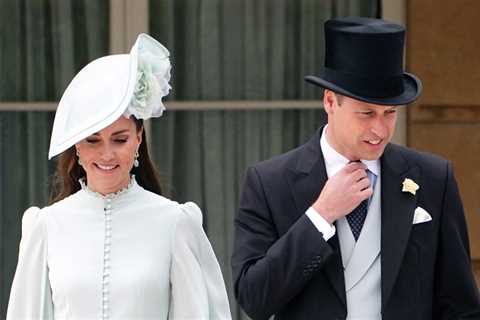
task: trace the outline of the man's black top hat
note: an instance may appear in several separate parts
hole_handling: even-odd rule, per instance
[[[422,83],[414,74],[405,73],[403,69],[403,57],[405,29],[400,25],[378,19],[355,17],[348,17],[330,20],[325,23],[325,40],[326,44],[325,65],[318,76],[309,75],[305,77],[306,81],[352,98],[370,103],[384,105],[401,105],[410,103],[417,99],[422,90]]]

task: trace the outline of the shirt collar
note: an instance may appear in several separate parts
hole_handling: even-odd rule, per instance
[[[126,194],[132,191],[137,184],[136,182],[135,175],[131,175],[130,178],[129,184],[125,187],[115,192],[104,195],[98,192],[91,190],[87,185],[85,177],[83,177],[78,180],[81,186],[81,189],[86,193],[90,195],[104,200],[108,200],[108,199],[112,200],[117,199]]]
[[[327,176],[330,177],[334,175],[350,162],[348,159],[336,151],[328,142],[326,136],[326,129],[328,125],[323,128],[322,134],[320,140],[320,144],[322,152],[324,157]],[[380,162],[377,158],[377,160],[359,160],[367,166],[368,170],[375,174],[378,178],[380,174]]]

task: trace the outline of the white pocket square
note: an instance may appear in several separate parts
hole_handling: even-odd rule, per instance
[[[414,212],[413,224],[417,224],[427,222],[432,220],[432,218],[428,212],[424,209],[420,207],[417,207]]]

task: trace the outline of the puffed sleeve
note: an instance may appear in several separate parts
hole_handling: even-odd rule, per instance
[[[172,263],[170,271],[171,293],[169,319],[231,319],[227,295],[221,271],[212,248],[202,228],[202,215],[198,206],[190,202],[181,206],[182,213],[176,224],[175,235],[172,244]]]
[[[7,312],[7,320],[53,319],[53,305],[51,295],[51,291],[48,278],[47,253],[47,242],[46,235],[45,220],[38,207],[30,207],[24,214],[22,222],[22,236],[19,251],[19,257],[16,271],[12,285]]]

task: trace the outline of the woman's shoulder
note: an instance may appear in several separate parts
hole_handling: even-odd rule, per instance
[[[198,226],[202,226],[202,217],[201,208],[193,202],[180,203],[165,196],[157,194],[142,188],[141,194],[136,197],[133,205],[141,211],[153,215],[158,218],[164,223],[166,219],[175,225],[180,223],[185,224],[192,224]]]
[[[178,204],[178,209],[176,213],[176,221],[175,232],[177,237],[184,238],[188,238],[192,241],[196,241],[203,231],[202,225],[203,219],[202,212],[198,205],[193,202],[187,202],[183,204]]]
[[[22,235],[40,235],[45,233],[46,218],[46,214],[44,208],[40,209],[39,207],[32,206],[25,211],[22,218]]]
[[[57,207],[62,206],[68,205],[65,200],[68,198],[59,201],[55,203],[45,206],[41,208],[36,206],[29,207],[23,214],[22,221],[22,234],[25,234],[25,231],[33,230],[41,228],[41,229],[45,228],[46,223],[47,219],[51,216]]]
[[[139,198],[137,200],[146,205],[152,206],[160,209],[174,212],[178,214],[185,214],[185,213],[190,215],[201,214],[200,208],[196,204],[192,202],[187,202],[183,204],[180,203],[165,196],[154,193],[143,188],[142,196]]]
[[[181,219],[186,220],[188,224],[189,223],[197,225],[202,226],[203,217],[202,214],[201,210],[197,204],[193,202],[187,202],[183,204],[179,204],[180,213],[179,214],[179,219]]]
[[[203,259],[209,256],[212,249],[209,241],[202,226],[202,213],[198,205],[193,202],[187,202],[183,204],[179,204],[179,209],[174,230],[174,236],[172,246],[174,256],[186,258],[191,257],[191,253],[194,253],[195,259]],[[210,260],[208,257],[208,262],[202,261],[205,263],[209,263],[217,260]]]
[[[22,220],[22,224],[27,224],[27,225],[35,223],[35,221],[36,221],[42,218],[44,215],[40,214],[42,213],[42,209],[38,208],[40,207],[32,206],[25,210]]]
[[[39,209],[40,211],[39,215],[40,214],[46,217],[46,216],[50,216],[55,213],[55,212],[60,211],[64,212],[66,208],[72,208],[79,200],[79,193],[77,190],[77,192],[70,195],[61,200],[57,201]]]
[[[202,225],[202,214],[201,210],[198,205],[193,202],[180,203],[163,196],[154,193],[150,193],[149,198],[148,205],[156,207],[156,212],[163,214],[169,214],[173,216],[177,222],[181,222],[180,221],[193,223],[197,225]]]

